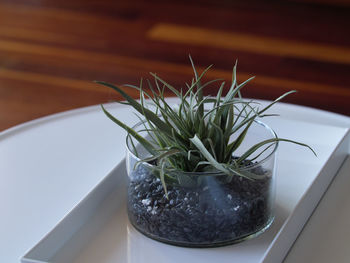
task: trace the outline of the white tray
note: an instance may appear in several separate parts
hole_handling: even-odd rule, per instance
[[[179,262],[204,263],[218,260],[222,263],[227,262],[281,262],[319,201],[327,187],[349,153],[350,136],[349,129],[337,127],[286,120],[279,118],[268,121],[269,125],[274,128],[279,136],[305,142],[316,150],[318,157],[314,157],[308,149],[291,144],[281,143],[278,155],[277,179],[276,218],[271,228],[257,238],[234,245],[219,248],[201,249],[184,248],[167,245],[150,239],[137,232],[128,222],[125,205],[126,201],[125,189],[126,175],[123,161],[99,184],[49,233],[20,260],[24,263],[43,262],[97,262],[101,263],[110,262]]]

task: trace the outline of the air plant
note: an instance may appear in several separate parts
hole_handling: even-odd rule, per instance
[[[262,141],[251,147],[242,154],[237,156],[236,152],[243,143],[251,125],[258,119],[276,115],[266,113],[272,106],[290,94],[297,91],[293,90],[283,94],[266,106],[262,107],[258,102],[252,100],[248,101],[243,99],[241,95],[241,89],[247,85],[254,77],[239,84],[236,77],[237,61],[233,69],[232,82],[227,93],[223,95],[225,82],[220,83],[216,96],[204,96],[203,91],[207,86],[220,81],[216,79],[203,84],[202,80],[205,74],[211,67],[206,68],[201,74],[198,73],[190,56],[190,59],[194,74],[191,84],[186,84],[186,89],[177,89],[152,72],[154,84],[147,80],[148,89],[146,91],[142,79],[139,86],[125,85],[139,91],[140,97],[139,101],[135,100],[119,87],[105,82],[96,82],[113,89],[121,95],[125,100],[122,104],[131,105],[139,114],[143,124],[142,132],[147,133],[148,139],[137,131],[122,122],[101,106],[108,118],[127,131],[129,135],[137,140],[150,155],[141,158],[140,162],[148,162],[153,164],[166,192],[166,183],[175,183],[184,184],[193,179],[185,178],[183,172],[196,173],[199,179],[201,172],[221,172],[229,178],[233,176],[242,176],[255,181],[254,174],[243,171],[248,162],[252,163],[265,151],[279,142],[291,142],[308,148],[316,155],[311,147],[302,143],[287,139],[276,137]],[[180,101],[177,106],[169,105],[164,96],[166,89],[171,91]],[[133,146],[137,156],[137,147]]]

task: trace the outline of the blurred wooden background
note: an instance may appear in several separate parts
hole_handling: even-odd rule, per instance
[[[20,123],[57,112],[119,99],[111,90],[94,84],[92,80],[103,80],[119,84],[137,84],[141,77],[150,77],[148,72],[154,72],[180,89],[191,79],[192,73],[188,58],[189,53],[201,71],[210,64],[215,64],[207,78],[224,78],[229,83],[234,62],[238,58],[238,79],[242,81],[255,74],[256,78],[243,92],[244,97],[272,99],[291,89],[299,90],[284,101],[304,105],[344,114],[350,116],[350,1],[342,0],[247,1],[221,0],[189,1],[181,0],[177,1],[75,0],[66,1],[44,0],[0,0],[0,131]],[[212,86],[205,93],[215,93],[216,86]]]

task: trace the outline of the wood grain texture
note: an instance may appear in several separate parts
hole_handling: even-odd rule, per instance
[[[160,23],[151,28],[148,32],[148,36],[152,39],[185,44],[189,45],[193,44],[224,49],[243,51],[260,54],[264,54],[276,56],[284,56],[330,62],[350,64],[350,49],[342,46],[328,45],[287,40],[268,37],[251,35],[239,33],[204,29],[202,28]]]
[[[70,1],[0,0],[0,131],[25,121],[65,110],[122,99],[109,89],[96,85],[93,80],[104,80],[121,85],[126,83],[138,84],[141,78],[150,78],[149,72],[155,72],[178,88],[183,88],[185,82],[190,82],[192,73],[187,54],[192,54],[199,71],[214,63],[213,69],[207,74],[207,79],[222,78],[229,84],[233,63],[238,59],[238,80],[242,81],[255,74],[255,79],[243,92],[243,96],[264,99],[273,99],[292,88],[298,91],[284,101],[350,115],[350,66],[349,7],[346,1],[315,0],[311,1],[259,1],[253,0],[241,1],[215,0],[194,1],[167,1],[153,0],[149,1],[75,0]],[[206,94],[214,94],[218,86],[212,85],[206,90]],[[127,89],[132,96],[137,97],[135,90]]]

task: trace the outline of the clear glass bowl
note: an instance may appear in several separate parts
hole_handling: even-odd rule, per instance
[[[173,245],[191,247],[212,247],[226,245],[249,239],[258,235],[267,229],[274,220],[275,176],[275,154],[278,143],[274,143],[253,162],[247,162],[246,166],[239,171],[244,174],[251,174],[255,179],[248,179],[238,175],[229,176],[221,172],[192,173],[177,171],[169,171],[167,180],[168,198],[166,198],[157,167],[147,162],[138,162],[141,160],[135,154],[134,148],[136,144],[131,136],[127,136],[126,144],[127,152],[126,158],[128,177],[128,201],[127,205],[129,220],[136,229],[150,238]],[[277,137],[274,131],[261,122],[256,121],[252,125],[242,146],[233,158],[237,157],[253,145],[263,140]],[[137,150],[140,157],[143,158],[148,154],[138,145]],[[134,129],[141,130],[143,126],[140,122]]]

